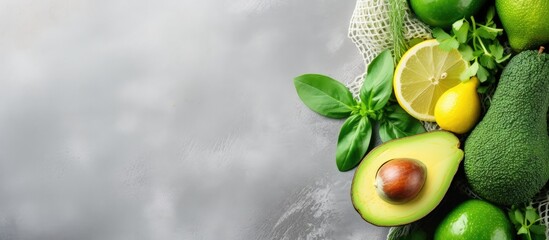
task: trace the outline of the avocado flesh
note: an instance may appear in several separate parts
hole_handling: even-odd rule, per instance
[[[432,211],[441,201],[447,191],[463,157],[463,152],[459,147],[460,143],[458,138],[450,132],[442,131],[435,131],[389,141],[373,149],[362,161],[356,170],[351,187],[351,196],[354,207],[367,222],[379,226],[394,226],[406,224],[422,218]],[[420,161],[425,165],[427,174],[424,186],[415,198],[403,204],[392,204],[381,198],[376,191],[375,182],[377,170],[386,162],[397,158],[411,158]]]

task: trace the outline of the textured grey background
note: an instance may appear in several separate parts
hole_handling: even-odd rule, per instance
[[[353,172],[338,173],[334,160],[337,135],[342,121],[329,120],[313,113],[300,102],[293,87],[292,78],[303,73],[313,72],[327,74],[343,82],[349,81],[362,71],[362,59],[346,34],[355,1],[325,0],[54,0],[0,0],[0,240],[25,239],[352,239],[384,239],[387,229],[374,227],[361,220],[351,205],[349,191]]]

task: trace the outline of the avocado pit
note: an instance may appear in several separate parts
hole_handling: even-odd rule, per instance
[[[378,195],[384,200],[393,204],[403,204],[413,199],[418,195],[426,181],[426,166],[420,161],[409,158],[395,158],[384,163],[377,171],[375,185]]]
[[[463,152],[460,148],[460,141],[452,132],[442,131],[433,131],[388,141],[371,150],[364,158],[356,169],[351,188],[351,196],[354,207],[363,219],[376,226],[400,226],[416,221],[424,217],[437,207],[447,192],[464,156]],[[413,198],[413,194],[403,194],[409,197],[400,197],[382,183],[399,182],[394,180],[390,181],[388,175],[379,169],[384,165],[389,169],[396,167],[398,161],[391,162],[390,160],[405,159],[404,163],[411,161],[412,165],[423,164],[425,168],[421,174],[426,176],[422,187],[416,186],[417,195]],[[395,203],[396,200],[408,198],[412,200],[405,202]],[[390,196],[385,198],[378,196],[379,192]],[[382,181],[379,185],[375,182],[378,175]],[[401,192],[407,187],[396,187]],[[392,202],[385,200],[392,198]]]

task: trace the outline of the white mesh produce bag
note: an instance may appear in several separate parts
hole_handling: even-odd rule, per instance
[[[546,232],[545,230],[546,239],[549,239],[549,189],[545,189],[540,193],[539,193],[537,197],[533,200],[533,206],[537,208],[539,212],[541,218],[541,222],[546,225]]]
[[[348,35],[358,48],[363,58],[366,70],[371,61],[381,52],[386,49],[393,49],[393,42],[392,33],[389,1],[395,2],[399,1],[405,8],[403,23],[404,38],[408,41],[415,38],[419,38],[424,39],[431,38],[431,31],[429,27],[414,17],[405,0],[357,0],[357,2],[349,25]],[[544,189],[532,200],[533,206],[537,208],[540,214],[542,223],[547,226],[546,233],[547,240],[549,237],[549,189]],[[361,87],[366,73],[365,72],[346,84],[354,96],[358,96]],[[393,239],[406,236],[411,231],[411,226],[406,226],[403,228],[391,228],[387,239]],[[468,187],[465,182],[458,183],[458,189],[473,198],[479,198]],[[437,125],[432,123],[425,123],[426,130],[429,131],[439,129]]]
[[[357,0],[356,6],[351,19],[348,35],[356,45],[363,57],[366,70],[368,65],[378,53],[388,48],[393,49],[391,26],[389,0]],[[404,17],[404,36],[407,41],[416,38],[420,38],[424,39],[431,38],[431,32],[428,26],[413,17],[411,12],[408,7],[406,0],[394,0],[397,1],[402,1],[406,9]],[[363,75],[360,75],[352,81],[347,84],[353,94],[357,95],[363,80]]]

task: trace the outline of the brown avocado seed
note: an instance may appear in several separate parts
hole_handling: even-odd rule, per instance
[[[415,198],[421,190],[426,180],[426,169],[424,164],[418,160],[406,158],[400,158],[396,159],[392,159],[384,163],[379,169],[376,175],[376,181],[375,185],[378,195],[387,202],[395,204],[403,204]]]

